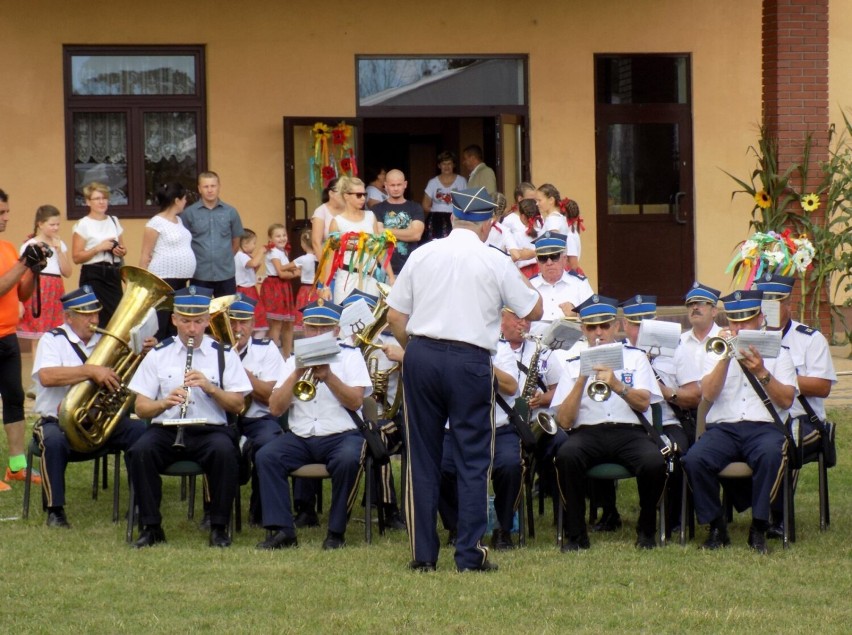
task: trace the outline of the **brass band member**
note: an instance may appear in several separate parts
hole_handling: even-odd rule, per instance
[[[289,432],[266,444],[256,455],[262,503],[263,526],[267,529],[267,538],[256,547],[267,550],[297,546],[288,482],[290,472],[310,463],[324,463],[332,477],[332,496],[328,521],[328,532],[322,546],[325,550],[344,547],[347,522],[357,489],[365,453],[365,442],[347,410],[360,411],[364,399],[373,389],[366,365],[360,351],[343,345],[339,361],[312,367],[316,391],[314,398],[308,401],[294,399],[294,388],[305,373],[306,368],[297,368],[295,355],[286,360],[284,373],[272,393],[269,410],[276,416],[289,409]],[[339,335],[340,306],[321,300],[302,308],[305,336],[311,337],[330,332]]]
[[[252,385],[236,354],[229,345],[222,345],[203,333],[209,322],[209,308],[212,290],[191,286],[175,291],[173,320],[178,336],[163,341],[144,358],[128,387],[136,393],[136,414],[153,422],[128,453],[131,477],[136,494],[143,531],[133,547],[147,547],[166,540],[161,524],[160,506],[162,490],[160,473],[173,462],[184,459],[197,461],[204,470],[210,489],[210,546],[227,547],[231,542],[226,530],[238,481],[238,464],[237,435],[234,427],[228,425],[228,415],[240,413],[246,395],[252,391]],[[164,426],[161,422],[177,420],[184,404],[186,419],[198,423],[184,426],[184,448],[176,447],[177,426]],[[186,368],[190,352],[187,345],[191,339],[193,343],[191,370]]]
[[[614,370],[601,366],[595,368],[595,380],[607,384],[611,397],[603,401],[592,400],[587,389],[588,376],[580,375],[580,358],[573,358],[567,362],[552,402],[558,408],[556,418],[560,426],[568,431],[568,438],[558,449],[555,461],[559,488],[566,511],[565,533],[567,537],[562,546],[563,553],[588,549],[590,545],[584,518],[585,509],[586,473],[589,468],[605,462],[618,462],[636,475],[640,506],[636,544],[637,548],[650,549],[655,548],[656,507],[666,483],[666,464],[660,450],[640,423],[634,410],[641,412],[651,420],[650,405],[663,399],[647,358],[642,350],[624,346],[624,369]],[[590,347],[613,343],[615,338],[616,300],[594,295],[576,308]]]
[[[697,522],[711,526],[708,537],[701,547],[705,549],[718,549],[730,543],[725,516],[719,498],[720,484],[718,474],[728,463],[744,460],[752,468],[752,524],[749,531],[748,545],[758,553],[767,553],[765,534],[769,524],[771,498],[781,490],[780,484],[783,474],[785,436],[773,423],[773,418],[744,374],[749,371],[762,386],[783,421],[796,395],[796,372],[789,353],[783,346],[777,358],[764,360],[754,347],[740,350],[743,356],[742,366],[727,355],[717,361],[707,356],[702,383],[702,398],[712,404],[706,416],[707,430],[690,449],[684,460],[684,466],[693,492]],[[726,339],[744,330],[758,330],[764,322],[761,308],[762,290],[739,291],[722,298],[730,327],[719,332]]]
[[[65,323],[40,338],[34,362],[32,377],[36,386],[35,412],[40,417],[33,432],[41,450],[43,475],[42,485],[48,508],[47,523],[49,527],[69,527],[64,508],[65,500],[65,470],[70,459],[83,459],[86,455],[71,451],[67,438],[59,426],[57,416],[60,404],[72,385],[89,380],[100,386],[117,390],[121,382],[120,378],[111,368],[89,364],[86,361],[102,337],[90,328],[98,325],[99,314],[102,308],[91,287],[84,286],[61,297]],[[145,427],[143,422],[126,417],[115,426],[105,445],[107,449],[127,451],[144,431]],[[150,349],[157,342],[151,338],[146,343]]]

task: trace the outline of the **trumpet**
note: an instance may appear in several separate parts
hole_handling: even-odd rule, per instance
[[[293,391],[294,396],[303,402],[312,401],[316,396],[316,382],[314,378],[314,368],[308,368],[294,386]]]
[[[716,336],[708,339],[705,345],[705,351],[710,358],[719,361],[725,359],[736,357],[736,336],[727,339]]]
[[[609,385],[605,382],[594,377],[587,387],[587,394],[589,398],[596,402],[603,402],[607,400],[611,397],[612,391]],[[600,338],[596,338],[595,343],[596,346],[600,344],[601,340]]]

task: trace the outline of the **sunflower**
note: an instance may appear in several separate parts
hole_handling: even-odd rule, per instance
[[[812,193],[801,198],[800,202],[803,209],[807,212],[812,212],[818,209],[820,205],[819,195]]]
[[[761,190],[754,195],[755,202],[760,208],[765,209],[771,206],[771,199],[765,190]]]

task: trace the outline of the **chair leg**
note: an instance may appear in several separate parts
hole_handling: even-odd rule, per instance
[[[681,498],[680,525],[679,542],[682,547],[686,545],[687,520],[688,500],[687,501],[689,489],[685,472],[682,479]]]
[[[32,483],[31,482],[31,469],[27,469],[25,476],[24,494],[23,501],[22,518],[27,521],[28,518]],[[33,455],[31,443],[29,443],[27,451],[27,466],[32,467],[32,461]],[[41,469],[41,457],[39,461]]]
[[[115,456],[113,471],[113,523],[116,524],[119,522],[120,487],[120,467],[121,461],[120,459],[121,455],[120,451],[116,451]]]
[[[368,455],[365,460],[364,466],[365,484],[365,541],[371,545],[372,535],[372,478],[373,464],[372,457]]]
[[[108,462],[109,452],[103,456],[102,479],[102,489],[107,490],[109,485],[108,484]]]
[[[518,516],[518,541],[519,547],[526,547],[526,542],[525,510],[526,504],[525,505],[526,498],[524,485],[522,484],[519,503],[515,511]]]
[[[667,495],[667,489],[665,486],[660,500],[659,509],[659,530],[658,535],[660,546],[666,546],[667,542],[666,536],[668,519],[667,516],[667,505],[666,501]]]
[[[98,494],[100,475],[100,462],[102,457],[96,457],[93,462],[94,464],[93,468],[92,487],[92,499],[97,501]]]
[[[194,511],[196,492],[196,475],[192,475],[188,477],[189,479],[189,493],[188,500],[189,498],[188,506],[187,519],[191,521],[194,517]]]
[[[821,451],[818,456],[819,498],[820,510],[820,530],[825,531],[829,528],[830,522],[828,485],[828,475],[824,455]]]
[[[129,485],[129,496],[126,533],[126,543],[133,543],[133,537],[134,525],[136,521],[135,494],[132,482]]]
[[[785,469],[783,480],[783,532],[782,543],[783,549],[787,549],[789,547],[790,539],[790,505],[791,501],[790,486],[790,474],[789,469]]]
[[[563,504],[561,500],[559,500],[557,506],[556,540],[556,544],[557,548],[561,548],[563,541],[563,525],[564,521],[563,516]]]
[[[533,484],[535,476],[535,462],[531,459],[528,473],[524,475],[523,487],[525,491],[524,496],[526,512],[526,524],[528,528],[528,534],[530,539],[535,539],[535,522],[534,505]],[[544,499],[542,494],[539,498],[540,515],[544,514]],[[523,516],[524,507],[521,507],[520,515]],[[540,494],[541,492],[541,483],[540,485]]]
[[[232,533],[235,531],[241,533],[242,529],[241,506],[241,489],[238,483],[235,495],[234,506],[234,511],[232,519],[234,527],[232,529]]]

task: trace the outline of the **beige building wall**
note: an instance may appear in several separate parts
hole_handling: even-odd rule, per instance
[[[734,185],[721,169],[747,175],[753,166],[745,149],[756,140],[761,98],[760,46],[761,2],[734,0],[600,0],[596,2],[545,0],[522,3],[464,3],[436,0],[426,4],[363,1],[359,3],[249,0],[238,3],[96,0],[85,3],[51,0],[3,3],[3,36],[0,40],[0,145],[0,186],[11,193],[13,216],[4,238],[19,243],[29,231],[35,207],[48,202],[65,208],[65,170],[62,59],[62,44],[207,44],[209,167],[222,175],[222,198],[239,209],[245,224],[260,232],[284,216],[282,116],[353,116],[355,112],[355,54],[401,54],[525,53],[529,55],[530,121],[533,180],[551,181],[579,202],[589,230],[583,236],[583,267],[596,283],[596,261],[593,53],[600,52],[686,52],[692,54],[697,276],[706,283],[726,290],[730,283],[723,271],[736,242],[746,237],[750,203],[744,199],[730,200]],[[125,221],[130,264],[137,263],[144,220]],[[70,224],[64,224],[62,236],[70,244]],[[66,286],[76,286],[77,271]]]

